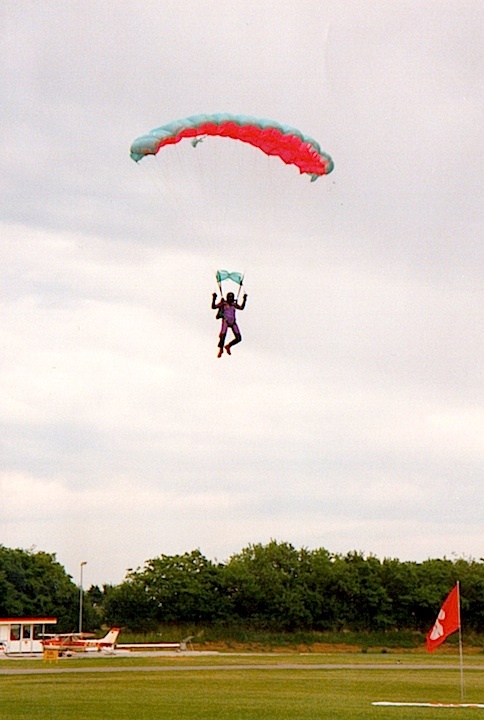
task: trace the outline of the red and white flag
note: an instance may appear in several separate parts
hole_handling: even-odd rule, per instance
[[[448,595],[443,604],[436,620],[432,628],[427,635],[426,640],[428,652],[432,652],[438,646],[445,641],[447,637],[459,629],[460,625],[460,612],[459,585],[457,584]]]

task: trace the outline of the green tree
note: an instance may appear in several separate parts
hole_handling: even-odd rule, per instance
[[[462,626],[464,631],[471,630],[477,632],[484,632],[484,562],[471,559],[459,558],[454,563],[454,568],[456,579],[460,581],[461,611]]]
[[[14,617],[31,616],[54,616],[58,618],[58,631],[69,631],[76,628],[78,620],[79,597],[78,590],[65,570],[56,560],[55,555],[40,551],[16,549],[10,549],[0,545],[0,615]]]
[[[239,619],[250,620],[259,625],[274,629],[292,630],[298,628],[312,626],[312,616],[305,603],[304,584],[303,579],[309,573],[307,552],[299,553],[291,544],[272,541],[266,546],[259,544],[251,545],[232,557],[225,568],[224,577],[232,614]]]
[[[222,585],[221,566],[207,560],[198,549],[191,552],[173,556],[163,555],[147,561],[144,567],[130,573],[126,581],[120,586],[110,591],[105,602],[105,615],[112,622],[125,624],[134,629],[136,623],[150,626],[155,622],[186,622],[213,621],[225,617],[227,605]]]
[[[333,630],[339,621],[340,610],[334,588],[333,574],[335,561],[335,556],[323,548],[310,551],[301,550],[302,568],[302,575],[304,582],[305,605],[312,619],[314,629],[321,630]]]
[[[111,626],[126,626],[135,631],[147,632],[157,626],[156,612],[157,608],[155,599],[151,596],[148,589],[141,579],[134,572],[128,574],[127,579],[118,586],[104,586],[102,612],[105,623]]]
[[[444,559],[430,559],[418,564],[417,569],[418,582],[415,591],[415,628],[425,633],[433,624],[443,601],[458,580],[455,566],[452,560]]]
[[[388,610],[388,626],[398,630],[409,629],[414,630],[420,628],[421,623],[419,601],[421,594],[419,588],[420,580],[417,562],[400,562],[398,559],[383,559],[381,568],[382,582],[386,590],[390,603]]]
[[[357,630],[377,630],[386,629],[389,624],[389,612],[391,608],[391,601],[382,582],[381,563],[377,557],[371,555],[366,557],[361,553],[354,551],[344,556],[335,556],[332,572],[332,589],[339,609],[338,626]]]

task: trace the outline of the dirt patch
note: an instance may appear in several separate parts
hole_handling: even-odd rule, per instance
[[[196,642],[193,646],[193,650],[227,653],[260,653],[283,654],[312,654],[365,653],[371,654],[384,653],[394,653],[417,654],[425,652],[425,645],[412,648],[392,648],[381,646],[363,647],[359,645],[354,645],[342,643],[323,643],[284,645],[276,646],[262,643],[252,642],[244,643],[240,642],[214,641]],[[438,654],[452,655],[456,654],[456,647],[449,645],[438,648]],[[483,652],[482,647],[464,646],[464,654],[479,654]]]
[[[197,650],[209,651],[243,653],[271,653],[275,654],[326,653],[344,653],[361,652],[361,647],[355,645],[323,643],[287,645],[279,646],[274,646],[262,643],[253,642],[249,643],[217,641],[218,642],[208,642],[196,643],[193,648]]]

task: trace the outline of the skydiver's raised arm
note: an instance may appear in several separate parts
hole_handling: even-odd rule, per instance
[[[235,306],[236,308],[240,310],[243,310],[245,307],[247,299],[247,294],[244,294],[242,303],[240,306],[236,301]]]

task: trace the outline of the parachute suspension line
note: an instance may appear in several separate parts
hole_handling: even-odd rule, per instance
[[[162,199],[162,208],[171,205],[175,206],[178,216],[184,217],[184,207],[179,194],[176,183],[175,169],[171,166],[174,159],[173,154],[170,160],[171,162],[162,161],[157,154],[149,158],[145,166],[147,169],[147,176],[150,180],[153,186],[159,193]]]
[[[145,166],[147,169],[146,174],[152,184],[162,196],[166,195],[169,189],[164,176],[157,172],[153,172],[153,165],[151,162],[147,162]],[[154,156],[153,162],[158,165],[158,160],[156,156]]]
[[[236,301],[238,302],[242,288],[243,283],[245,276],[245,272],[243,272],[242,275],[241,280],[239,285],[239,289],[237,295]]]
[[[207,220],[209,201],[206,188],[205,175],[203,168],[203,160],[198,147],[194,149],[191,144],[177,143],[166,148],[165,156],[169,153],[166,164],[175,214],[174,218],[179,236],[178,240],[185,242],[188,237],[192,246],[201,257],[207,242]],[[156,154],[159,159],[161,174],[163,174],[163,155]],[[192,161],[195,156],[195,165]]]
[[[157,197],[157,204],[161,202],[160,207],[164,210],[172,205],[176,207],[180,206],[180,200],[173,188],[173,181],[167,173],[165,168],[160,172],[161,163],[157,155],[147,160],[145,166],[146,170],[145,174],[149,184]],[[154,220],[158,226],[160,221],[158,215],[158,221]],[[158,227],[154,229],[156,233],[160,232]],[[164,218],[164,225],[166,225],[166,218]]]
[[[249,244],[257,245],[263,234],[274,235],[274,228],[268,211],[275,212],[274,203],[266,201],[269,186],[271,199],[277,195],[272,181],[280,179],[280,195],[288,197],[281,218],[278,213],[277,220],[279,228],[283,225],[285,216],[292,220],[291,211],[298,212],[292,188],[290,173],[279,171],[284,164],[305,177],[306,183],[295,183],[307,197],[307,183],[333,171],[333,160],[321,148],[317,142],[297,129],[275,121],[227,113],[215,113],[194,116],[170,122],[135,139],[130,148],[131,159],[137,163],[148,155],[160,156],[160,161],[153,164],[151,170],[157,165],[161,171],[156,180],[168,183],[162,198],[166,200],[170,194],[174,203],[162,202],[160,227],[164,221],[164,232],[171,234],[177,231],[183,243],[188,236],[191,244],[195,243],[201,256],[208,240],[213,242],[214,249],[231,247],[241,234],[248,235]],[[259,167],[261,156],[266,160],[267,172],[261,173]],[[273,165],[280,168],[267,183]],[[239,156],[242,164],[246,157],[249,167],[239,166]],[[175,170],[176,164],[181,171],[181,177]],[[240,279],[237,298],[241,293]],[[316,203],[316,193],[310,193]],[[208,219],[211,228],[205,226]],[[188,152],[182,150],[186,144]],[[216,222],[221,215],[222,222]]]
[[[184,177],[186,182],[186,174],[183,169],[184,165],[183,160],[178,147],[170,147],[164,157],[157,154],[154,156],[155,162],[154,168],[157,179],[160,180],[164,188],[163,198],[164,202],[160,209],[162,216],[166,218],[167,214],[172,216],[173,226],[176,236],[176,240],[179,241],[181,236],[192,235],[191,231],[190,214],[188,209],[187,194],[186,186],[180,182],[180,178]]]
[[[193,173],[193,168],[188,167],[184,169],[185,177],[189,177],[191,182],[190,193],[193,200],[193,221],[197,228],[197,236],[204,245],[211,244],[220,237],[225,227],[225,223],[221,208],[217,203],[217,198],[224,186],[220,178],[215,171],[215,167],[223,167],[223,155],[220,157],[220,144],[214,141],[213,137],[203,136],[199,138],[194,138],[188,145],[188,151],[184,159],[195,167],[198,172]],[[180,147],[185,143],[179,143]],[[222,203],[223,209],[226,204]]]
[[[223,298],[222,287],[222,286],[218,271],[216,273],[216,277],[217,285],[218,285],[221,297],[221,299]]]
[[[224,281],[229,280],[234,283],[238,284],[239,287],[236,299],[238,301],[242,287],[245,273],[235,272],[231,272],[224,270],[216,270],[216,281],[218,285],[220,293],[223,299],[223,290],[222,285]]]

